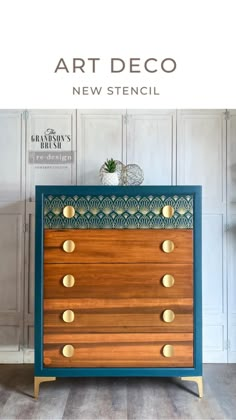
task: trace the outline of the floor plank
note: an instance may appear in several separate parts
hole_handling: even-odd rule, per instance
[[[40,390],[39,400],[35,401],[33,397],[33,365],[0,365],[0,419],[6,420],[15,419],[33,419],[96,420],[128,420],[188,419],[236,419],[236,364],[209,364],[204,366],[204,399],[199,399],[197,395],[197,387],[195,383],[189,382],[183,382],[176,378],[58,378],[56,382],[46,382],[41,385]]]

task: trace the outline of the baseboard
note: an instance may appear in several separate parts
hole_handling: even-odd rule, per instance
[[[18,352],[14,351],[1,351],[0,354],[0,363],[3,364],[20,364],[24,363],[24,354],[23,350],[19,350]]]
[[[34,362],[34,349],[24,349],[24,363],[33,364]]]
[[[29,364],[33,364],[34,362],[34,350],[32,349],[21,349],[18,351],[1,351],[0,354],[0,364],[25,364],[23,363]]]

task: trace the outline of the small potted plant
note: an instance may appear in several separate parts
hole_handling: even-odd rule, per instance
[[[117,168],[116,161],[112,158],[106,160],[103,166],[102,183],[105,185],[117,185],[119,184],[119,180],[118,173],[116,170]]]

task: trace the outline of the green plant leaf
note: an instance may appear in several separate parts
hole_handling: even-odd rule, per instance
[[[116,170],[116,163],[114,159],[112,157],[111,159],[107,159],[105,162],[105,166],[104,168],[105,172],[112,173],[114,173]]]

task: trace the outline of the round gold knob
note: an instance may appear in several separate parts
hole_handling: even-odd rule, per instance
[[[63,208],[63,213],[64,217],[69,218],[70,218],[74,217],[75,213],[75,210],[73,206],[67,206]]]
[[[62,280],[62,282],[65,288],[66,287],[73,287],[75,282],[75,279],[73,275],[69,274],[67,275],[65,275]]]
[[[175,318],[175,313],[171,310],[165,310],[162,314],[162,318],[164,322],[169,323],[173,322]]]
[[[75,244],[73,240],[66,240],[63,244],[63,250],[68,253],[72,253],[75,249]]]
[[[164,357],[173,357],[174,355],[174,346],[170,345],[165,345],[162,350],[162,353]]]
[[[73,356],[74,354],[74,347],[72,345],[68,344],[69,345],[65,345],[62,350],[62,353],[64,357],[68,357],[69,358]]]
[[[71,310],[67,310],[63,312],[62,317],[63,321],[67,323],[70,323],[74,321],[75,316],[73,311]]]
[[[174,248],[174,242],[170,240],[165,240],[162,244],[162,249],[165,253],[169,253],[173,252]]]
[[[168,274],[167,274],[163,276],[162,281],[162,285],[167,288],[172,287],[174,285],[175,281],[174,277],[172,275]]]
[[[168,205],[166,207],[165,205],[162,209],[162,215],[166,218],[171,218],[174,214],[174,208],[172,206]]]

